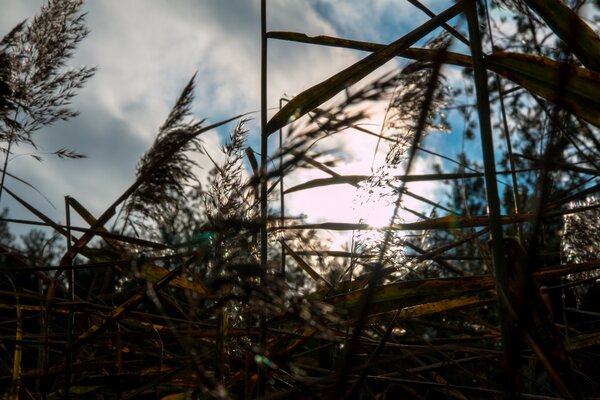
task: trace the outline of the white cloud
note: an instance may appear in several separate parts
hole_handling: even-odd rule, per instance
[[[119,2],[97,1],[84,4],[91,33],[80,45],[70,65],[97,65],[98,72],[74,100],[73,108],[83,111],[77,119],[39,132],[38,141],[44,151],[51,151],[63,146],[87,153],[91,158],[81,161],[48,160],[42,165],[23,159],[9,166],[9,170],[30,181],[56,204],[61,204],[63,195],[72,194],[96,212],[101,212],[133,179],[135,163],[152,142],[157,130],[183,87],[194,71],[198,70],[195,112],[199,118],[209,118],[212,123],[241,112],[259,109],[260,100],[260,13],[258,1],[234,0],[224,3],[217,0],[168,2],[130,0]],[[322,79],[357,58],[352,52],[311,46],[270,42],[269,76],[270,104],[275,105],[283,91],[298,92]],[[333,34],[332,28],[303,1],[293,2],[269,1],[269,28]],[[14,7],[7,8],[0,18],[2,31],[7,32],[18,22],[37,13],[42,2],[28,3],[14,1]],[[62,207],[52,210],[43,205],[44,201],[31,195],[31,201],[57,219],[62,219]],[[218,145],[216,133],[204,135],[208,147]],[[205,158],[200,161],[209,168],[208,162]]]
[[[40,132],[40,142],[44,150],[52,151],[62,146],[85,152],[91,158],[81,161],[48,160],[43,166],[23,160],[8,169],[30,181],[57,204],[56,211],[44,205],[44,201],[31,195],[32,202],[58,221],[62,219],[62,196],[70,193],[96,213],[102,212],[133,180],[135,163],[152,142],[157,131],[183,87],[194,71],[198,71],[194,111],[197,116],[215,122],[239,113],[258,109],[260,105],[260,1],[236,0],[179,1],[175,2],[129,0],[120,2],[90,1],[84,5],[91,34],[80,45],[72,65],[95,65],[100,69],[74,101],[74,108],[83,111],[77,120]],[[366,9],[363,1],[329,2],[335,15],[328,16],[316,11],[314,0],[269,0],[268,5],[268,30],[298,31],[313,35],[323,34],[342,36],[335,29],[344,29],[364,39],[381,31],[381,21],[398,20],[397,32],[404,32],[407,20],[412,28],[426,18],[404,4],[391,6],[390,0],[377,0]],[[298,93],[357,61],[367,54],[348,50],[269,40],[269,106],[277,106],[280,95]],[[335,189],[313,190],[289,198],[288,204],[294,213],[309,211],[313,220],[324,219],[338,221],[351,219],[355,189],[346,185]],[[350,133],[334,137],[326,146],[340,149],[346,155],[340,173],[368,174],[377,140],[363,133]],[[13,1],[15,5],[0,16],[0,27],[5,33],[22,18],[36,14],[42,1],[28,3]],[[219,136],[214,132],[205,134],[205,144],[213,156],[218,153]],[[292,184],[317,177],[319,172],[305,170],[288,182]],[[258,134],[254,120],[249,144],[257,145]],[[210,164],[205,156],[198,160],[208,171]],[[376,122],[382,119],[380,110],[374,112]],[[333,25],[333,18],[341,24]]]

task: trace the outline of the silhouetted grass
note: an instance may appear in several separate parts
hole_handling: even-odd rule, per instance
[[[82,217],[88,227],[58,224],[11,190],[4,189],[44,225],[70,240],[60,260],[41,262],[8,245],[0,245],[0,386],[8,398],[158,399],[213,398],[458,398],[516,397],[544,399],[592,397],[598,390],[600,327],[598,315],[597,199],[597,153],[599,74],[595,34],[573,12],[553,13],[558,0],[508,2],[533,28],[555,33],[562,42],[562,56],[553,61],[544,50],[530,54],[523,48],[484,54],[491,47],[493,15],[472,0],[461,0],[436,16],[417,1],[410,1],[432,18],[390,45],[263,30],[264,40],[282,39],[372,52],[360,61],[291,99],[269,121],[265,120],[260,164],[246,139],[253,134],[243,114],[208,126],[190,116],[195,78],[186,85],[148,152],[140,159],[135,182],[97,217],[72,197],[65,200],[69,211]],[[383,192],[397,209],[387,227],[372,227],[365,220],[350,224],[332,220],[311,223],[276,207],[276,187],[302,168],[315,168],[328,175],[281,190],[281,196],[307,189],[352,185],[377,204]],[[341,175],[318,143],[351,130],[378,137],[387,156],[371,175]],[[441,114],[452,107],[461,110],[467,129],[481,136],[485,153],[482,166],[427,147],[420,140],[427,133],[451,128]],[[7,146],[32,139],[31,130],[18,137],[14,115],[22,100],[7,82],[12,75],[9,56],[19,57],[19,49],[6,47],[32,29],[22,23],[0,43],[0,107]],[[73,36],[57,36],[49,60],[68,56],[87,31],[76,12],[80,2],[54,1],[41,12],[48,21],[70,14]],[[467,105],[444,76],[447,64],[462,68],[477,97],[477,105]],[[502,130],[525,155],[509,149],[505,170],[497,171],[494,117],[502,117]],[[201,145],[202,133],[238,121],[217,158]],[[412,193],[405,184],[420,181],[448,184],[453,195],[445,201]],[[410,166],[418,156],[451,160],[457,170],[414,175]],[[205,188],[196,183],[191,152],[205,152],[214,162]],[[332,249],[320,234],[321,230],[354,231],[353,243],[342,250]],[[387,101],[387,116],[381,129],[365,129],[370,106]],[[416,60],[398,71],[373,77],[379,67],[397,56]],[[431,210],[411,210],[414,219],[398,215],[408,194]],[[436,32],[443,29],[471,48],[468,55],[449,51],[448,35]],[[35,116],[69,117],[73,114],[39,104]],[[266,138],[281,128],[285,130],[279,149],[266,149]],[[469,36],[465,38],[462,25],[449,26],[453,15],[468,14]],[[512,193],[496,193],[502,176],[511,175]],[[35,67],[49,80],[62,64]],[[422,50],[410,46],[436,30],[435,38]],[[125,212],[117,217],[118,231],[105,226],[123,204]],[[93,71],[84,68],[74,79],[80,87]],[[544,146],[528,147],[539,135]],[[535,42],[530,48],[544,49],[548,44]],[[75,156],[68,150],[59,150],[57,156]],[[64,15],[56,11],[60,5],[70,7]],[[31,223],[2,217],[2,222]],[[479,121],[471,124],[471,112]]]

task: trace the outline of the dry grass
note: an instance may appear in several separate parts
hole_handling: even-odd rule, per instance
[[[598,305],[597,210],[597,148],[600,51],[584,42],[594,35],[564,28],[581,25],[574,13],[552,14],[556,2],[518,1],[517,16],[533,30],[556,33],[560,41],[548,44],[526,35],[498,39],[493,21],[475,12],[475,1],[463,0],[388,46],[326,37],[309,38],[293,32],[265,33],[265,37],[371,51],[363,60],[293,98],[266,124],[263,139],[285,127],[285,138],[262,167],[245,141],[250,134],[240,116],[208,126],[189,117],[195,79],[191,79],[139,165],[136,181],[97,218],[74,199],[67,200],[68,211],[78,213],[90,227],[60,226],[5,188],[41,221],[69,240],[61,261],[36,260],[9,246],[2,246],[0,272],[0,388],[11,399],[252,398],[264,393],[265,398],[484,398],[509,396],[540,399],[583,398],[598,393],[600,330]],[[282,190],[281,195],[309,188],[349,184],[369,192],[383,187],[399,210],[409,181],[449,182],[453,196],[426,216],[415,209],[416,221],[403,221],[397,214],[386,228],[376,230],[365,223],[350,224],[333,221],[310,225],[275,208],[277,186],[298,168],[317,168],[331,176]],[[25,108],[18,91],[12,90],[10,57],[19,57],[18,40],[33,40],[34,29],[20,25],[2,41],[0,74],[4,143],[33,142],[32,129],[56,119],[74,115],[64,109],[73,91],[54,109],[42,103]],[[427,132],[449,128],[439,114],[455,108],[468,124],[477,112],[479,121],[468,128],[489,146],[482,167],[441,153],[457,165],[457,170],[423,175],[412,175],[411,164],[417,155],[432,155],[420,140]],[[386,164],[372,176],[341,176],[319,150],[318,142],[350,129],[378,137],[387,150]],[[214,163],[206,189],[195,184],[189,152],[202,150],[201,133],[239,119],[223,149],[223,161]],[[49,60],[65,60],[86,32],[76,2],[51,1],[31,26],[56,19],[54,7],[69,5],[73,33],[50,44]],[[478,103],[468,105],[444,77],[444,65],[463,67],[472,90],[478,94]],[[469,14],[471,54],[448,52],[449,38],[467,40],[447,23],[460,12]],[[516,152],[505,159],[506,170],[497,173],[493,143],[496,120],[505,122],[501,126]],[[356,231],[354,246],[333,252],[317,233],[322,229]],[[395,75],[385,75],[348,88],[396,56],[417,59]],[[379,133],[363,127],[370,104],[389,101],[388,118]],[[43,84],[27,81],[24,88],[55,87],[58,69],[36,64]],[[490,200],[500,175],[511,175],[513,185],[504,202]],[[409,47],[437,28],[448,30],[424,49]],[[123,203],[126,209],[113,232],[104,226]],[[36,110],[28,124],[14,118],[18,108]],[[82,68],[74,78],[74,90],[83,84],[93,71]],[[482,55],[492,41],[511,50]],[[322,104],[344,90],[347,96],[326,108]],[[437,205],[440,199],[418,197],[426,206]],[[560,49],[558,60],[550,60],[548,48]],[[400,177],[386,172],[386,167],[406,170]],[[480,33],[477,26],[490,22],[489,30]]]

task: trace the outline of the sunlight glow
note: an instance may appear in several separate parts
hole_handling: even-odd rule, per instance
[[[389,226],[394,210],[394,204],[395,200],[391,189],[387,187],[377,186],[371,186],[370,188],[362,187],[358,192],[353,211],[353,216],[356,221],[365,223],[374,228],[384,228]]]

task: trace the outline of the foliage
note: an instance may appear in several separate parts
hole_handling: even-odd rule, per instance
[[[161,127],[154,143],[140,161],[137,168],[137,177],[144,176],[150,176],[135,192],[130,198],[125,207],[127,214],[136,213],[142,218],[149,219],[159,224],[163,222],[163,218],[172,213],[178,198],[184,195],[184,183],[194,178],[192,167],[197,164],[186,155],[186,151],[196,150],[200,152],[200,141],[198,137],[202,122],[191,119],[190,108],[193,100],[194,76],[189,81],[166,120]],[[158,163],[162,164],[157,168]]]
[[[0,186],[1,195],[12,146],[26,143],[36,149],[36,144],[32,135],[43,127],[61,120],[68,120],[76,116],[77,112],[70,109],[71,100],[77,92],[94,73],[96,69],[83,66],[79,68],[66,68],[66,61],[71,58],[75,49],[88,33],[85,23],[85,15],[78,13],[83,0],[52,0],[43,5],[39,15],[30,22],[24,21],[19,24],[0,41],[0,141],[7,143],[5,159]],[[62,158],[82,158],[82,155],[67,149],[61,149],[53,153]],[[41,157],[34,153],[33,157],[41,161]]]
[[[11,398],[253,398],[265,393],[267,398],[486,398],[493,396],[533,398],[584,398],[598,392],[600,329],[593,303],[598,298],[598,219],[596,191],[598,129],[596,104],[600,90],[593,33],[589,28],[580,35],[564,29],[566,14],[576,28],[583,23],[575,13],[552,13],[554,2],[524,1],[479,2],[462,0],[389,45],[286,32],[264,32],[265,37],[370,51],[369,56],[291,99],[266,125],[263,140],[282,127],[288,132],[265,166],[259,166],[248,140],[247,120],[239,120],[217,158],[202,147],[200,134],[230,120],[207,126],[190,115],[195,79],[190,79],[137,170],[136,181],[98,219],[72,198],[67,204],[92,227],[60,226],[30,206],[30,210],[68,240],[67,252],[39,231],[32,231],[16,250],[3,213],[0,228],[2,243],[0,304],[5,335],[0,350],[0,382]],[[27,30],[23,23],[4,39],[0,62],[1,111],[9,142],[33,142],[30,134],[43,124],[73,115],[64,108],[71,95],[58,89],[61,63],[86,32],[77,2],[51,1]],[[333,185],[354,185],[367,205],[386,201],[396,209],[385,226],[371,226],[366,214],[358,223],[306,223],[302,217],[286,215],[285,206],[274,202],[295,191]],[[386,156],[369,176],[342,176],[319,143],[350,130],[377,137]],[[465,142],[484,135],[489,124],[506,144],[500,161],[505,171],[495,172],[496,162],[428,149],[422,138],[430,132],[456,129],[456,119],[463,125]],[[32,63],[44,79],[23,81],[21,92],[15,92],[6,69],[30,50],[16,45],[26,39],[57,52],[35,52],[56,64]],[[57,19],[73,30],[49,46],[31,32]],[[448,186],[445,201],[413,194],[408,183],[429,181]],[[205,188],[195,180],[193,152],[205,152],[214,162]],[[316,168],[328,176],[285,189],[282,182],[300,168]],[[318,233],[322,229],[352,231],[352,244],[335,251]],[[387,101],[387,116],[379,133],[365,128],[369,109]],[[441,160],[432,174],[416,175],[411,169],[417,156]],[[36,103],[14,94],[58,90],[60,101]],[[395,72],[373,76],[381,65],[397,56],[415,60]],[[460,12],[470,15],[470,39],[447,23]],[[103,225],[125,200],[120,231],[110,231]],[[498,6],[510,7],[516,34],[502,34],[506,13],[496,13]],[[463,70],[464,92],[445,76],[448,65]],[[491,211],[494,180],[503,182],[502,209]],[[85,69],[62,78],[80,87],[92,71]],[[479,60],[475,43],[478,28],[486,56]],[[454,40],[469,43],[462,54],[451,51]],[[406,195],[423,203],[423,209],[408,209]],[[267,255],[260,252],[260,231],[267,232]],[[433,32],[433,40],[423,48],[413,47]],[[492,224],[500,224],[503,238],[489,232]],[[261,218],[261,205],[269,205],[268,219]],[[31,122],[15,118],[18,107]],[[268,197],[261,197],[259,188],[266,182]],[[491,99],[489,109],[480,99]]]

